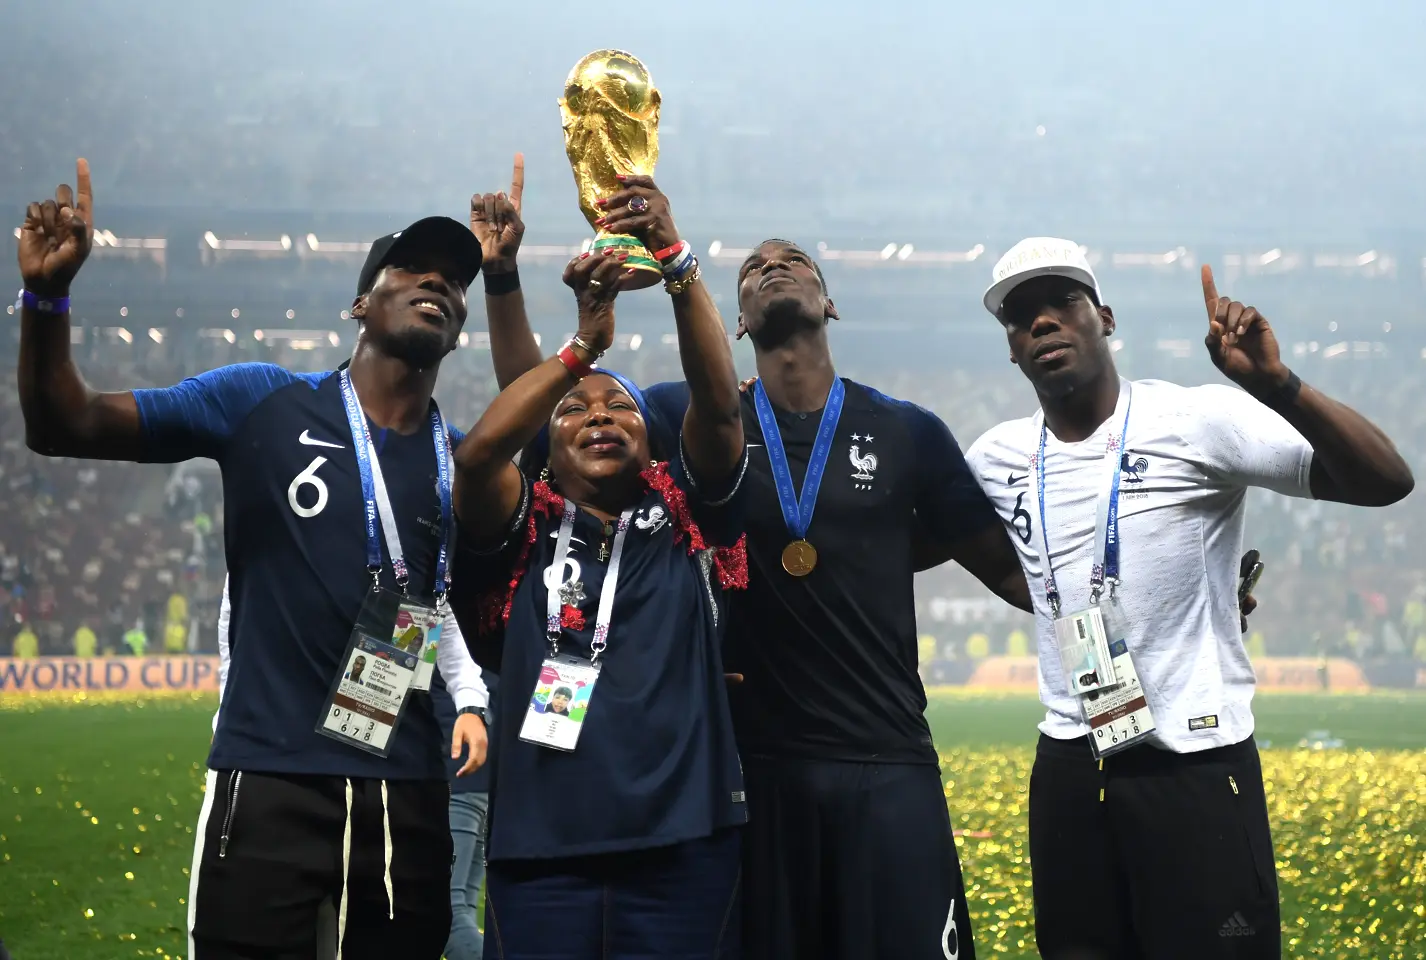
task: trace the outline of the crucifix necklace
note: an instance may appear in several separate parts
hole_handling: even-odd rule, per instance
[[[602,521],[602,533],[603,537],[598,554],[598,558],[600,562],[605,562],[609,560],[611,549],[611,538],[615,531],[615,524],[609,521]]]

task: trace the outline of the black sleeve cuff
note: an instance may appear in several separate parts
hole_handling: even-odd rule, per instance
[[[487,296],[503,296],[514,292],[520,288],[520,281],[518,269],[505,272],[494,273],[488,272],[483,273],[485,292]]]
[[[733,472],[721,485],[722,490],[708,491],[701,487],[690,469],[685,453],[682,433],[679,435],[679,454],[682,471],[693,491],[707,507],[721,507],[727,505],[737,493],[740,488],[748,467],[749,453],[747,446],[744,446],[740,460]]]
[[[471,545],[463,547],[468,552],[476,556],[489,557],[499,554],[507,549],[524,532],[532,504],[532,484],[529,478],[521,472],[522,488],[520,504],[510,520],[505,538],[497,543],[491,544],[482,548]]]

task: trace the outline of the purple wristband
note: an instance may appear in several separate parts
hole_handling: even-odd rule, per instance
[[[25,288],[22,292],[22,304],[42,314],[61,314],[70,312],[70,296],[55,298],[42,298]]]

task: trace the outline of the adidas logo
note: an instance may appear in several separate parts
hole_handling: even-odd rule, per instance
[[[1250,925],[1240,912],[1235,912],[1220,929],[1219,937],[1230,937],[1251,936],[1256,934],[1255,928]]]

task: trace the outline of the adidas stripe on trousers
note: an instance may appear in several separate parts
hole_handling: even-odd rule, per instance
[[[1254,740],[1191,754],[1176,754],[1145,745],[1105,759],[1102,770],[1086,739],[1057,740],[1041,735],[1031,776],[1029,822],[1036,939],[1041,956],[1047,960],[1205,960],[1216,958],[1278,959],[1281,953],[1278,889],[1260,761]]]

